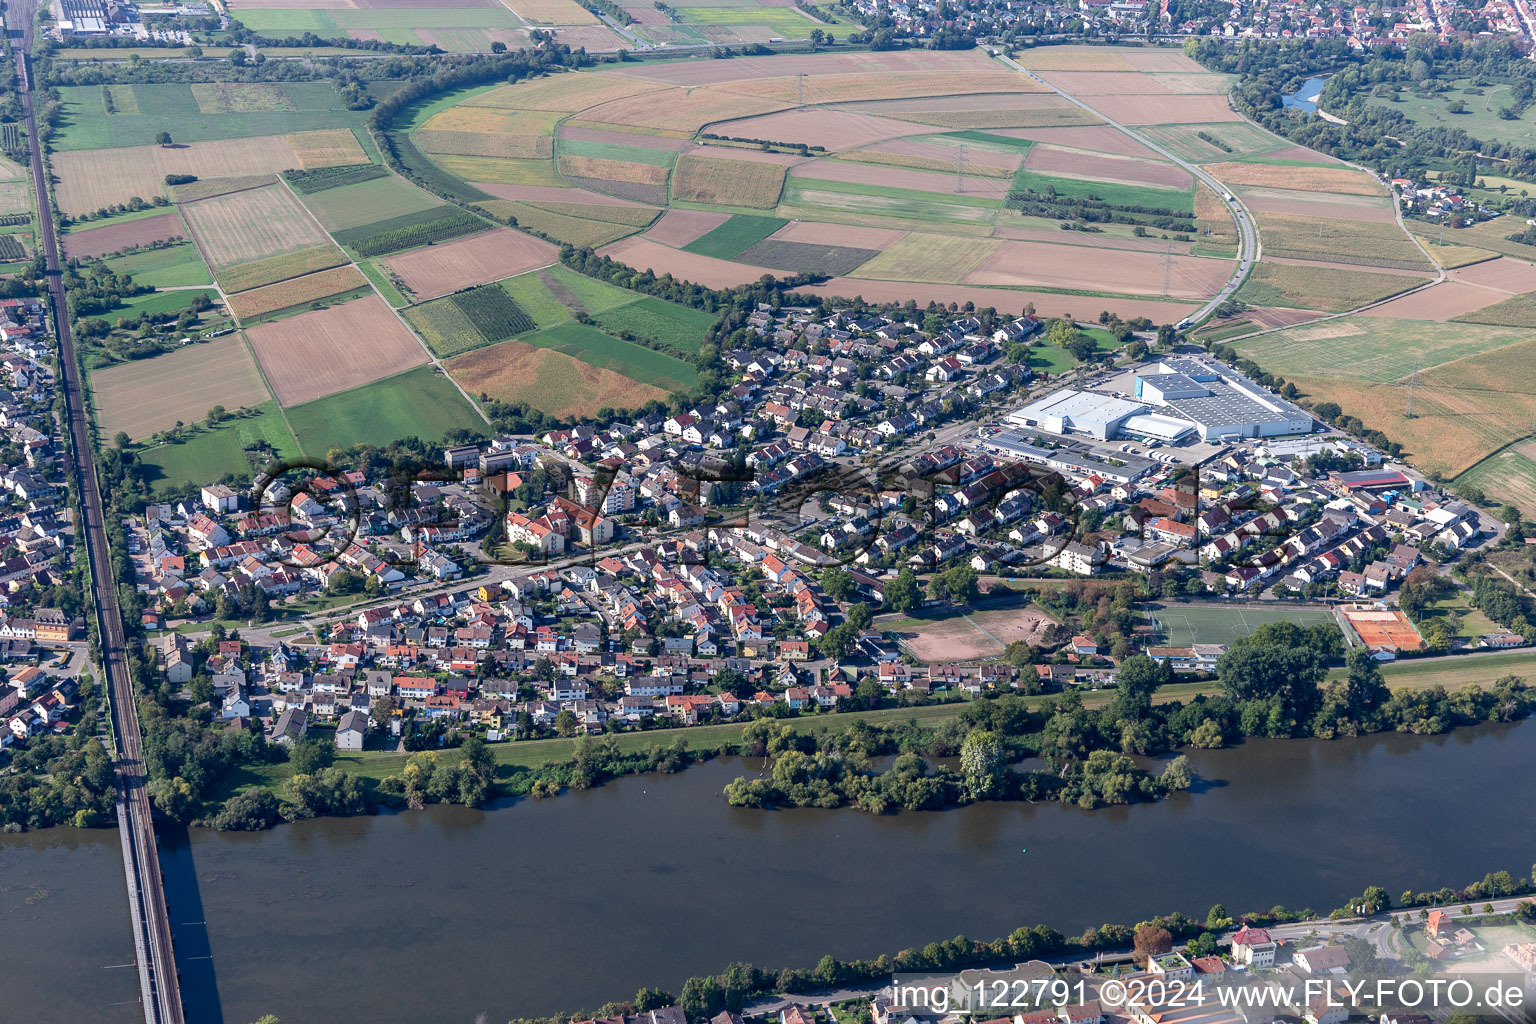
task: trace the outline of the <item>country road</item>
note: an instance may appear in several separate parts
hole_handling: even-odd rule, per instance
[[[1237,266],[1222,289],[1202,307],[1185,319],[1188,324],[1198,323],[1209,316],[1238,290],[1261,255],[1261,244],[1249,211],[1234,197],[1226,203],[1239,231]],[[1131,128],[1110,118],[1089,104],[1053,85],[1005,54],[998,54],[997,59],[1119,131],[1178,166],[1215,191],[1217,196],[1229,195],[1227,186],[1198,166],[1183,159]]]

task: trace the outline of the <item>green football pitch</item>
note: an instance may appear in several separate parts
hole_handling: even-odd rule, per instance
[[[1245,605],[1170,605],[1152,606],[1147,613],[1160,644],[1165,646],[1186,647],[1194,643],[1215,643],[1228,644],[1267,623],[1284,621],[1306,626],[1333,620],[1331,609],[1288,605],[1276,605],[1272,607]]]

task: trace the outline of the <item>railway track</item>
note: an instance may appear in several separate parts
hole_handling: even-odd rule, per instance
[[[90,573],[103,669],[107,679],[117,776],[117,818],[123,841],[124,863],[145,1024],[184,1024],[183,1013],[142,752],[142,741],[133,682],[126,659],[126,642],[105,528],[104,512],[85,407],[80,370],[74,352],[56,235],[47,194],[47,183],[36,119],[28,53],[31,49],[36,0],[16,5],[17,13],[24,19],[23,50],[17,61],[40,234],[46,262],[46,284],[51,302],[51,317],[59,347],[60,379],[72,452],[72,474],[84,517],[77,534],[83,537]]]

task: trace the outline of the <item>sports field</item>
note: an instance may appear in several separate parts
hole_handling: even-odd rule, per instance
[[[874,628],[896,637],[902,648],[921,663],[966,662],[997,658],[1014,642],[1042,643],[1044,631],[1058,622],[1044,609],[1032,604],[1022,605],[1014,598],[979,602],[978,606],[964,612],[939,616],[904,617],[898,614],[882,616],[875,619]]]
[[[1162,646],[1185,647],[1195,643],[1228,644],[1251,633],[1260,626],[1277,622],[1288,622],[1304,626],[1333,621],[1331,609],[1283,604],[1269,606],[1239,605],[1168,604],[1147,606],[1147,615]]]

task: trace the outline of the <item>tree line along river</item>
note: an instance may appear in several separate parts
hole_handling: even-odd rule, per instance
[[[189,1021],[242,1024],[272,1011],[287,1024],[343,1020],[473,1022],[592,1008],[651,984],[676,992],[684,978],[742,959],[773,967],[813,965],[821,955],[872,956],[963,934],[984,940],[1040,922],[1070,933],[1109,921],[1128,923],[1173,910],[1202,914],[1215,901],[1236,912],[1273,906],[1330,908],[1370,883],[1399,891],[1464,885],[1502,867],[1523,875],[1536,855],[1536,820],[1520,787],[1536,765],[1536,722],[1469,727],[1431,738],[1392,733],[1353,740],[1251,740],[1236,748],[1189,752],[1201,779],[1194,789],[1159,802],[1087,811],[1059,804],[984,803],[960,809],[878,816],[848,811],[731,809],[719,794],[726,783],[760,763],[717,759],[675,775],[634,776],[549,801],[515,800],[481,810],[438,805],[423,811],[304,821],[261,833],[172,832],[162,835],[162,858]],[[117,839],[110,831],[52,830],[0,837],[0,948],[12,965],[47,963],[49,968],[12,971],[6,1005],[33,1018],[129,1022],[139,1017],[132,951]]]

